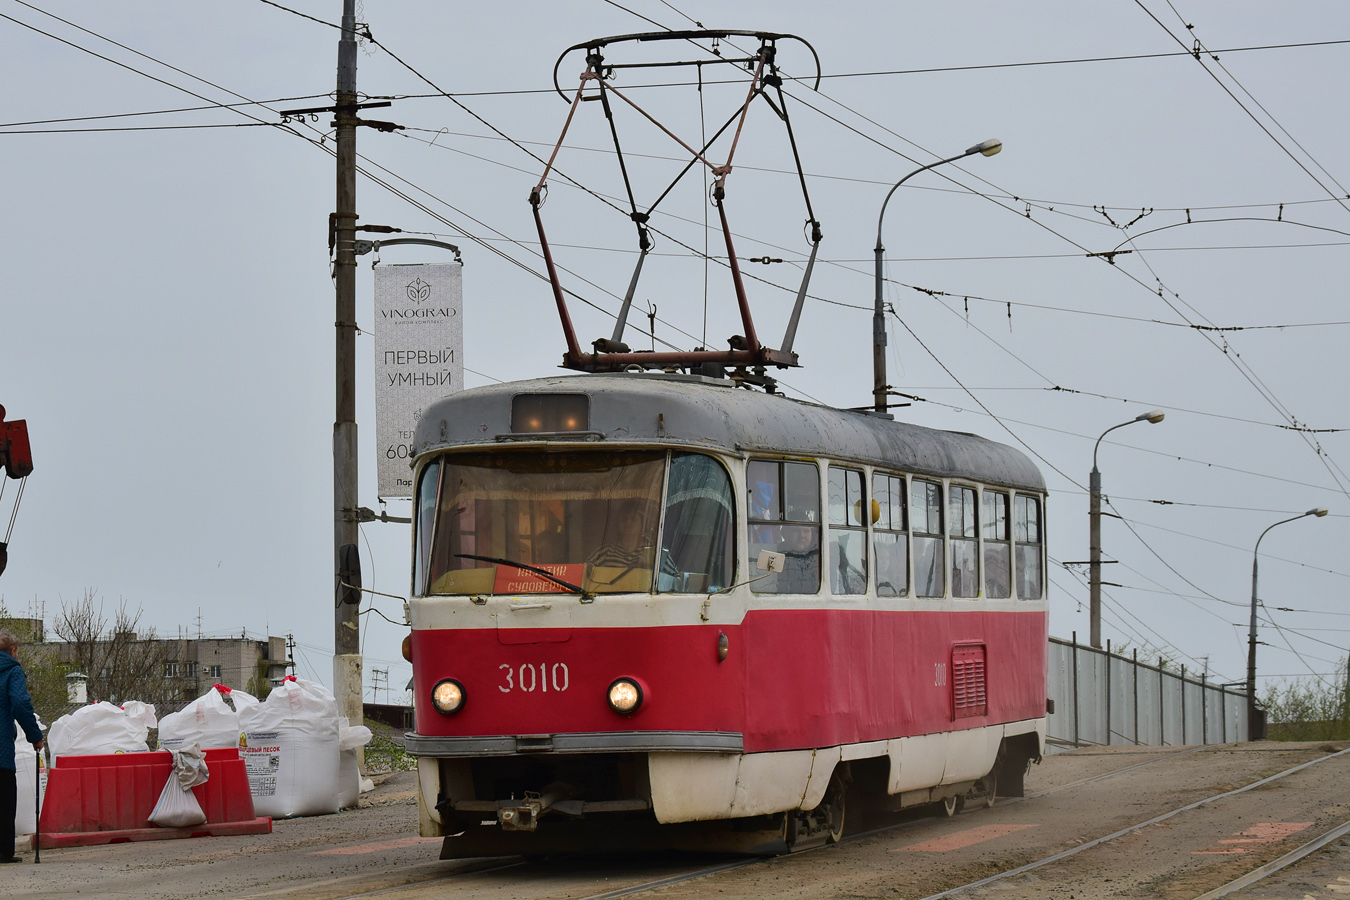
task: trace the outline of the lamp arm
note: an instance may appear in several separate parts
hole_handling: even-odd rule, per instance
[[[1136,423],[1139,419],[1135,419],[1110,427],[1101,434],[1094,445],[1093,458],[1093,469],[1097,470],[1097,456],[1099,445],[1106,435],[1115,430]]]
[[[898,181],[888,192],[882,204],[878,219],[877,238],[875,250],[879,252],[884,250],[882,243],[882,227],[884,216],[888,203],[895,191],[909,179],[923,172],[941,165],[959,160],[978,152],[978,148],[971,148],[962,154],[928,164],[911,172]]]
[[[1300,519],[1314,513],[1310,511],[1277,522],[1266,528],[1261,534],[1256,543],[1254,551],[1254,558],[1259,552],[1259,546],[1261,541],[1270,530],[1280,525]]]

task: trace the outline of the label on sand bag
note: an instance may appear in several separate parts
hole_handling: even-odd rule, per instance
[[[239,751],[245,762],[251,793],[255,797],[276,795],[277,777],[281,764],[281,750],[278,732],[265,732],[263,733],[249,733],[246,738],[246,745],[240,747]]]

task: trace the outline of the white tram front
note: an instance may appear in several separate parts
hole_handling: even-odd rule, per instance
[[[1020,794],[1026,765],[1041,756],[1046,714],[1045,487],[1039,471],[1020,451],[968,434],[938,431],[735,387],[731,380],[682,375],[612,373],[547,378],[468,390],[440,401],[423,414],[416,434],[414,568],[409,607],[417,725],[406,746],[418,758],[421,834],[444,837],[442,857],[643,847],[706,846],[771,853],[833,838],[866,807],[891,808]]]

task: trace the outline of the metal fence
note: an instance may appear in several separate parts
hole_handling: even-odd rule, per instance
[[[1093,745],[1179,745],[1225,743],[1246,740],[1247,731],[1246,695],[1238,686],[1210,683],[1207,674],[1188,673],[1183,665],[1178,671],[1138,658],[1137,650],[1130,658],[1080,644],[1074,640],[1049,639],[1048,696],[1053,702],[1053,712],[1048,715],[1047,750]]]

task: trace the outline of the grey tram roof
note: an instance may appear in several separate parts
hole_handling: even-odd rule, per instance
[[[503,441],[534,439],[535,435],[510,436],[511,398],[520,394],[584,394],[590,398],[590,447],[609,441],[683,445],[693,449],[824,457],[882,466],[908,473],[952,477],[1044,492],[1044,478],[1028,457],[1018,450],[975,435],[933,429],[734,387],[730,381],[688,376],[629,373],[606,373],[533,379],[469,389],[434,402],[421,416],[414,443],[417,455],[453,447],[503,445]]]

